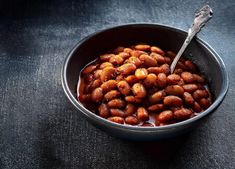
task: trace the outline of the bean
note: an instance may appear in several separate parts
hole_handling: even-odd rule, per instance
[[[82,74],[85,75],[92,73],[97,67],[97,65],[90,65],[86,67],[82,70]]]
[[[152,94],[149,98],[150,103],[156,103],[161,101],[166,95],[167,94],[163,91],[157,91],[159,92],[155,92],[153,95]]]
[[[109,117],[110,111],[109,113],[109,109],[106,104],[103,103],[99,106],[98,111],[99,111],[98,115],[104,118],[105,118]]]
[[[116,88],[117,86],[117,82],[114,80],[109,80],[105,82],[100,86],[104,92],[107,92]]]
[[[176,84],[178,84],[179,80],[180,82],[181,77],[179,75],[175,74],[170,74],[172,75],[168,75],[167,78],[167,83],[171,85]]]
[[[164,64],[159,67],[162,69],[162,73],[169,74],[170,72],[170,68],[168,64]]]
[[[131,48],[124,48],[123,52],[130,53],[133,51]]]
[[[84,76],[84,81],[87,83],[91,83],[93,81],[94,77],[94,75],[92,74],[88,74]]]
[[[177,66],[176,64],[176,68],[179,68],[183,70],[188,70],[188,69],[182,61],[178,61]]]
[[[100,87],[100,86],[102,83],[100,79],[97,79],[93,81],[90,86],[90,89],[93,90],[96,88]]]
[[[139,107],[137,110],[137,118],[142,121],[145,121],[149,120],[149,115],[147,111],[144,107]]]
[[[103,62],[105,62],[109,61],[110,58],[116,55],[112,54],[105,54],[100,56],[100,60]]]
[[[158,116],[157,120],[161,123],[169,122],[170,121],[174,118],[173,112],[170,110],[164,110],[166,111],[162,111]]]
[[[138,82],[139,81],[137,77],[134,75],[130,75],[125,78],[125,79],[128,83],[129,84],[131,85]]]
[[[78,101],[85,102],[89,102],[91,99],[91,94],[80,94],[78,98],[80,100]]]
[[[121,65],[124,61],[124,59],[122,57],[118,55],[115,55],[113,56],[109,59],[110,60],[108,61],[114,65]]]
[[[170,106],[182,106],[182,99],[180,97],[176,96],[166,96],[163,101],[165,105]]]
[[[102,101],[103,97],[103,92],[102,88],[97,88],[93,90],[91,94],[91,100],[94,102],[98,102]]]
[[[128,95],[131,91],[131,87],[129,85],[126,81],[122,80],[123,81],[118,82],[117,86],[119,91],[124,95]]]
[[[130,56],[130,54],[126,52],[120,52],[118,55],[125,60],[129,58]]]
[[[143,60],[144,65],[148,67],[157,66],[157,61],[153,58],[146,54],[144,54],[139,57],[139,58],[142,62]]]
[[[198,113],[202,111],[202,109],[200,105],[196,102],[194,102],[193,106],[193,110]]]
[[[158,47],[154,46],[152,46],[150,50],[152,51],[150,52],[154,52],[157,53],[161,55],[164,55],[165,54],[163,50]]]
[[[149,111],[154,112],[162,111],[164,107],[164,104],[155,104],[148,107],[148,109]]]
[[[121,52],[123,52],[123,51],[125,48],[121,46],[117,47],[116,50],[115,48],[113,52],[117,54]]]
[[[188,72],[184,72],[180,74],[182,75],[181,76],[185,83],[193,83],[194,82],[194,78],[192,73]]]
[[[194,99],[190,93],[186,92],[184,92],[183,96],[185,103],[189,105],[193,105],[194,101]]]
[[[138,68],[137,70],[136,68],[135,75],[136,77],[141,80],[146,78],[148,74],[148,73],[147,69],[143,68]]]
[[[100,65],[100,69],[104,69],[106,67],[113,67],[113,64],[109,62],[104,62]]]
[[[164,88],[167,84],[167,78],[165,74],[163,73],[159,73],[157,77],[158,78],[157,82],[159,87]]]
[[[211,101],[209,99],[203,98],[199,100],[199,102],[200,106],[204,108],[205,109],[206,109],[211,105]]]
[[[166,63],[170,65],[172,61],[170,57],[164,57]]]
[[[187,92],[191,93],[198,89],[198,86],[195,84],[186,84],[182,86],[184,88],[185,92]]]
[[[107,67],[103,69],[101,75],[100,73],[100,78],[102,82],[104,82],[111,79],[112,77],[113,79],[116,75],[116,69],[112,67]]]
[[[184,91],[184,90],[181,86],[177,85],[170,85],[172,86],[167,86],[165,90],[165,92],[169,95],[174,95],[179,96],[183,95]]]
[[[121,74],[128,75],[132,73],[136,70],[136,66],[132,63],[126,63],[124,64],[118,68],[118,70]]]
[[[127,102],[132,103],[140,103],[142,101],[141,98],[138,98],[134,96],[126,96],[125,99]]]
[[[125,102],[123,100],[119,99],[114,99],[110,101],[109,101],[107,105],[108,105],[109,108],[123,108],[125,106]]]
[[[193,74],[193,76],[194,80],[198,83],[205,83],[205,79],[202,77],[196,74]]]
[[[115,117],[109,117],[108,120],[116,123],[123,124],[124,124],[124,119],[121,117],[113,116]]]
[[[209,94],[207,90],[198,90],[200,89],[196,90],[193,94],[194,99],[197,100],[202,99],[200,98],[205,98],[209,97]]]
[[[185,60],[185,65],[190,71],[195,72],[197,70],[196,66],[192,61],[188,60],[186,62]]]
[[[151,67],[147,68],[147,69],[149,73],[153,73],[157,75],[158,74],[163,72],[163,69],[160,67]]]
[[[166,56],[172,58],[170,59],[174,59],[176,55],[175,53],[171,51],[167,51],[166,54]]]
[[[98,69],[99,70],[95,70],[94,73],[94,78],[99,79],[102,73],[102,70]]]
[[[131,56],[138,57],[143,54],[148,54],[146,52],[138,50],[134,50],[130,52]]]
[[[119,109],[110,109],[110,112],[112,116],[125,117],[125,112]]]
[[[128,63],[132,63],[137,67],[138,67],[142,64],[139,58],[133,56],[131,57],[127,60]]]
[[[164,57],[157,53],[153,53],[153,52],[149,55],[157,61],[157,63],[162,64],[166,63],[166,61]]]
[[[137,125],[139,122],[137,118],[133,116],[129,116],[125,118],[125,122],[128,124],[133,125]]]
[[[125,110],[125,114],[126,116],[130,116],[135,113],[136,109],[136,107],[132,104],[128,103],[130,104],[127,104]]]
[[[177,67],[174,71],[175,74],[179,74],[179,75],[184,71],[182,69],[178,68]]]
[[[132,91],[135,96],[135,97],[140,98],[144,98],[146,95],[146,91],[144,86],[140,83],[135,83],[132,87]]]
[[[148,45],[142,44],[138,44],[140,45],[136,45],[135,48],[135,49],[143,51],[149,51],[150,50],[150,46]]]
[[[108,92],[104,95],[104,98],[108,101],[109,101],[120,96],[120,92],[116,90],[112,90]]]
[[[144,85],[148,87],[152,87],[157,85],[157,76],[155,74],[151,73],[149,74],[148,74],[144,81]]]
[[[189,119],[191,117],[192,113],[192,111],[188,109],[184,108],[181,109],[174,112],[174,117],[178,120],[182,120]]]
[[[120,82],[120,81],[124,80],[125,76],[124,78],[124,75],[121,74],[116,77],[116,82]]]

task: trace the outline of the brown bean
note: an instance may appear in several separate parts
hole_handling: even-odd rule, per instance
[[[170,72],[170,68],[168,64],[164,64],[160,66],[160,67],[162,71],[162,73],[169,74]]]
[[[116,90],[112,90],[108,92],[104,95],[104,98],[108,101],[109,101],[120,96],[120,92]]]
[[[125,122],[128,124],[132,125],[136,125],[140,122],[139,121],[136,117],[132,116],[129,116],[125,118]]]
[[[125,106],[125,102],[123,100],[119,99],[114,99],[110,101],[109,101],[107,105],[108,105],[109,108],[123,108]]]
[[[184,91],[184,90],[181,86],[177,85],[170,85],[172,86],[168,86],[165,88],[165,92],[169,95],[174,95],[179,96],[183,95]]]
[[[176,96],[166,96],[163,101],[165,105],[170,106],[181,106],[182,104],[182,99],[180,97]]]
[[[153,73],[157,75],[158,74],[163,72],[163,69],[160,67],[151,67],[147,68],[147,69],[149,73]]]
[[[172,62],[171,58],[169,57],[164,57],[166,63],[170,65]]]
[[[118,55],[125,60],[129,58],[130,56],[130,54],[126,52],[120,52]]]
[[[146,54],[144,54],[139,57],[139,58],[143,63],[145,66],[150,67],[157,66],[157,61],[153,58]]]
[[[132,91],[135,96],[135,97],[140,98],[144,98],[146,95],[146,90],[144,86],[140,83],[135,83],[132,87]]]
[[[174,71],[175,74],[179,74],[179,75],[184,71],[182,69],[178,68],[177,67]]]
[[[130,116],[136,112],[136,107],[132,104],[128,103],[130,104],[127,104],[125,110],[125,114],[126,116]]]
[[[132,103],[140,103],[142,101],[141,98],[138,98],[134,96],[126,96],[125,99],[127,102]]]
[[[202,109],[200,105],[196,102],[194,102],[193,106],[193,110],[198,113],[202,111]]]
[[[164,88],[167,84],[167,78],[165,74],[163,73],[159,73],[157,77],[158,80],[157,81],[158,86],[162,88]]]
[[[121,74],[128,75],[132,73],[136,70],[136,66],[132,63],[126,63],[124,64],[118,68],[118,70]]]
[[[144,81],[144,85],[148,87],[153,87],[157,85],[157,76],[155,74],[151,73],[149,74],[148,74]]]
[[[79,101],[84,102],[89,102],[91,99],[91,94],[80,94],[78,97]]]
[[[148,45],[142,44],[138,44],[140,45],[136,45],[135,48],[135,49],[143,51],[149,51],[150,50],[150,46]]]
[[[108,61],[114,65],[121,65],[124,61],[124,59],[122,57],[118,55],[115,55],[113,56],[109,59],[110,60]]]
[[[100,86],[104,92],[107,92],[116,88],[117,86],[117,82],[114,80],[109,80],[105,82]]]
[[[164,57],[159,54],[153,52],[149,55],[156,60],[158,64],[162,64],[166,63],[166,61]]]
[[[128,95],[131,91],[131,87],[129,85],[126,81],[122,80],[123,81],[118,82],[117,86],[119,91],[124,95]]]
[[[134,51],[130,48],[124,48],[123,52],[130,53],[132,51]]]
[[[155,104],[148,107],[148,109],[149,111],[154,112],[162,111],[164,107],[164,104]]]
[[[123,80],[124,80],[125,76],[124,78],[124,75],[121,74],[116,77],[116,81],[119,82]]]
[[[85,75],[92,73],[97,67],[97,65],[92,65],[94,64],[90,65],[86,67],[82,70],[82,74]]]
[[[97,88],[93,90],[91,94],[91,100],[94,102],[98,102],[102,101],[103,97],[103,92],[102,88]]]
[[[194,91],[193,96],[195,100],[198,100],[202,98],[206,98],[209,97],[209,94],[207,90],[201,90],[197,89],[199,90]]]
[[[116,123],[123,124],[124,124],[124,119],[121,117],[113,116],[115,117],[109,117],[108,120]]]
[[[162,111],[158,116],[157,120],[162,123],[168,122],[172,120],[174,117],[173,112],[170,110],[164,110],[166,111]]]
[[[163,50],[158,47],[154,46],[152,46],[150,50],[152,51],[150,52],[154,52],[157,53],[161,55],[164,55],[165,54]]]
[[[109,117],[110,111],[109,113],[109,109],[106,104],[103,103],[99,106],[98,111],[99,111],[98,115],[104,118],[105,118]]]
[[[189,60],[185,61],[184,65],[185,63],[185,65],[188,69],[189,70],[195,72],[197,69],[196,65],[195,65],[192,61]]]
[[[134,75],[130,75],[125,78],[125,79],[128,83],[129,84],[131,85],[138,82],[140,80]]]
[[[104,69],[106,67],[113,67],[113,64],[109,62],[104,62],[100,65],[100,69]]]
[[[167,78],[167,83],[171,85],[176,84],[178,84],[179,80],[180,82],[181,77],[179,75],[175,74],[170,74],[172,75],[168,75]]]
[[[84,75],[84,81],[87,83],[91,83],[93,81],[94,77],[94,75],[92,74],[86,74],[88,75]]]
[[[112,67],[107,67],[103,69],[101,75],[100,73],[100,78],[102,82],[104,82],[111,79],[112,77],[113,79],[116,75],[116,69]]]
[[[139,107],[137,110],[137,118],[142,121],[145,121],[149,120],[149,115],[147,111],[144,107]]]
[[[146,52],[138,50],[134,50],[130,52],[131,56],[136,57],[138,57],[143,54],[146,54]]]
[[[153,95],[152,94],[149,98],[150,103],[156,103],[162,100],[166,95],[167,94],[163,91],[157,91],[159,92],[155,92]]]
[[[183,72],[182,71],[181,76],[185,83],[193,83],[194,82],[194,78],[192,73],[188,72]]]
[[[174,117],[178,120],[182,120],[189,119],[191,117],[192,113],[192,111],[188,109],[184,108],[181,109],[174,112]]]
[[[166,56],[172,58],[170,59],[174,59],[176,55],[175,53],[171,51],[167,51],[166,54]]]
[[[112,54],[105,54],[100,56],[100,60],[103,62],[105,62],[109,61],[110,58],[116,55]]]
[[[194,99],[190,93],[186,92],[184,92],[183,96],[185,103],[189,105],[193,105],[194,101]]]
[[[211,105],[211,101],[209,99],[203,98],[199,100],[199,102],[200,106],[204,108],[205,109],[206,109]]]
[[[148,74],[148,73],[147,69],[143,68],[138,68],[137,70],[136,68],[135,75],[136,77],[141,80],[146,78]]]
[[[110,109],[110,112],[112,116],[125,117],[125,112],[119,109]]]
[[[123,52],[124,48],[125,47],[120,46],[116,48],[116,50],[115,48],[113,52],[117,54],[121,52]]]
[[[100,86],[102,83],[100,79],[97,79],[93,81],[90,86],[90,89],[93,90],[96,88],[100,87]]]
[[[132,64],[136,65],[136,67],[138,67],[142,64],[139,58],[133,56],[131,57],[127,60],[127,63],[134,63]]]
[[[94,78],[99,79],[102,73],[102,70],[100,69],[96,70],[94,72]]]
[[[193,92],[198,89],[198,86],[195,84],[186,84],[182,86],[186,92],[192,93]]]
[[[205,83],[205,79],[202,77],[196,74],[193,74],[193,76],[194,80],[198,83]]]

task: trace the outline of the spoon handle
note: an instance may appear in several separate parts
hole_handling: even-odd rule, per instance
[[[174,59],[170,67],[171,73],[173,73],[176,65],[181,56],[193,38],[201,29],[205,24],[207,21],[211,19],[213,13],[212,10],[209,5],[204,5],[200,10],[195,13],[195,16],[194,21],[191,27],[189,28],[187,37],[184,42],[182,46]]]

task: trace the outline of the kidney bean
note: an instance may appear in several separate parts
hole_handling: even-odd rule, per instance
[[[154,52],[157,53],[161,55],[164,55],[165,54],[163,50],[158,47],[154,46],[152,46],[150,50],[152,51],[150,52]]]
[[[179,75],[175,74],[170,74],[172,75],[168,75],[167,78],[167,83],[171,85],[178,84],[179,80],[180,82],[181,77]]]
[[[136,125],[140,122],[139,121],[136,117],[132,116],[129,116],[125,118],[125,122],[128,124],[132,125]]]
[[[98,111],[99,111],[98,115],[104,118],[105,118],[109,117],[110,111],[109,113],[109,109],[106,104],[103,103],[99,106]]]
[[[144,107],[139,107],[137,110],[137,118],[142,121],[145,121],[149,120],[149,115],[147,111]]]
[[[148,45],[142,44],[138,44],[140,45],[136,45],[135,48],[135,49],[143,51],[149,51],[150,50],[150,46]]]
[[[182,99],[180,97],[176,96],[166,96],[163,101],[164,103],[164,105],[171,106],[182,106]]]
[[[172,62],[171,58],[169,57],[164,57],[166,63],[170,65]]]
[[[157,83],[159,87],[164,88],[167,84],[167,78],[165,74],[163,73],[159,73],[157,77],[158,78]]]
[[[195,84],[186,84],[182,86],[186,92],[192,93],[193,92],[198,89],[198,86]]]
[[[166,56],[172,58],[170,59],[174,59],[176,55],[175,53],[171,51],[167,51],[166,54]]]
[[[100,65],[100,69],[103,69],[107,67],[113,67],[113,64],[109,62],[104,62]]]
[[[131,57],[127,60],[127,63],[132,63],[137,67],[138,67],[142,64],[139,58],[133,56]]]
[[[168,64],[164,64],[159,67],[162,69],[162,73],[165,73],[166,75],[170,73],[170,68]]]
[[[126,52],[120,52],[118,55],[125,60],[129,58],[130,56],[130,54]]]
[[[140,80],[134,75],[130,75],[125,78],[125,79],[128,83],[129,84],[131,85],[138,82]]]
[[[194,78],[192,73],[188,72],[183,72],[182,71],[181,76],[185,83],[193,83],[194,82]]]
[[[112,90],[108,92],[104,95],[104,98],[108,101],[109,101],[120,96],[120,92],[116,90]]]
[[[116,55],[112,54],[103,54],[105,55],[101,55],[100,58],[101,61],[105,62],[109,61],[110,58]]]
[[[163,71],[161,67],[151,67],[147,68],[147,69],[149,73],[153,73],[157,75],[158,74],[163,72]]]
[[[90,65],[86,67],[82,70],[82,74],[85,75],[92,73],[97,67],[97,65]]]
[[[133,51],[131,48],[124,48],[123,52],[130,53]]]
[[[169,122],[170,121],[174,118],[173,112],[170,110],[164,110],[166,111],[162,111],[158,116],[157,120],[161,123]]]
[[[186,92],[184,92],[183,96],[185,103],[189,105],[193,105],[194,101],[194,99],[190,93]]]
[[[205,109],[206,109],[211,105],[211,101],[209,99],[203,98],[199,100],[199,102],[200,106],[204,108]]]
[[[107,105],[108,105],[109,108],[123,108],[125,106],[125,102],[123,100],[119,99],[114,99],[110,101],[109,101]]]
[[[198,113],[202,111],[202,109],[200,105],[195,101],[193,105],[193,110]]]
[[[124,95],[128,95],[131,91],[131,88],[127,82],[123,80],[123,81],[118,82],[117,86],[119,91]]]
[[[186,62],[185,60],[185,65],[187,68],[189,70],[193,72],[195,72],[197,70],[196,66],[192,61],[188,60]]]
[[[157,85],[157,76],[155,74],[151,73],[149,74],[148,74],[144,81],[144,85],[148,87],[153,87]]]
[[[104,92],[107,92],[116,88],[117,86],[117,82],[114,80],[109,80],[105,82],[100,86]]]
[[[132,91],[135,96],[135,97],[140,98],[144,98],[146,95],[147,94],[146,91],[145,87],[140,83],[135,83],[132,87]]]
[[[148,107],[148,109],[149,111],[154,112],[162,111],[164,108],[164,104],[155,104]]]
[[[138,98],[134,96],[126,96],[125,99],[127,102],[132,103],[140,103],[142,101],[141,98]]]
[[[113,52],[116,54],[120,53],[121,51],[122,53],[125,48],[121,46],[117,47],[116,50],[115,48]]]
[[[205,83],[205,79],[202,77],[196,74],[193,74],[194,80],[198,83]]]
[[[128,103],[130,104],[127,104],[125,110],[125,114],[126,116],[130,116],[136,112],[136,107],[132,104]]]
[[[138,68],[137,70],[136,68],[135,75],[136,77],[141,80],[146,78],[148,74],[148,73],[147,69],[143,68]]]
[[[128,75],[132,73],[136,70],[136,66],[132,63],[126,63],[122,65],[123,66],[118,67],[118,70],[121,74]]]
[[[179,96],[183,95],[184,91],[184,90],[181,86],[177,85],[170,85],[172,86],[168,86],[165,88],[165,92],[169,95],[174,95]]]
[[[87,83],[91,83],[93,81],[94,77],[94,75],[92,74],[87,74],[89,75],[84,75],[84,81]]]
[[[159,92],[155,92],[153,95],[152,94],[149,98],[150,103],[156,103],[162,100],[166,95],[167,94],[163,91],[157,91]]]
[[[108,61],[114,65],[121,65],[124,61],[124,59],[122,57],[118,55],[115,55],[113,56],[109,59],[110,60]]]
[[[110,109],[110,112],[112,116],[125,117],[125,112],[119,109]]]
[[[91,94],[91,100],[94,102],[98,102],[102,101],[103,97],[103,92],[102,88],[97,88],[93,90]]]
[[[148,54],[146,52],[138,50],[134,50],[130,52],[131,56],[136,57],[138,57],[143,54]]]
[[[116,77],[116,82],[120,82],[120,81],[124,80],[125,76],[124,78],[124,75],[121,74]]]
[[[146,54],[142,54],[142,56],[141,54],[139,58],[142,62],[143,60],[143,64],[148,67],[158,66],[157,65],[157,61],[153,58]]]
[[[197,100],[202,99],[200,98],[205,98],[209,97],[209,94],[207,90],[198,90],[200,89],[196,90],[193,94],[194,99]]]
[[[108,120],[116,123],[123,124],[124,124],[124,119],[121,117],[113,116],[115,117],[109,117]]]
[[[96,70],[94,72],[94,78],[99,79],[102,72],[102,70],[100,69]]]
[[[174,71],[175,74],[179,74],[179,75],[184,71],[182,69],[178,68],[177,67]]]
[[[189,119],[191,117],[192,113],[192,111],[188,109],[184,108],[181,109],[174,112],[174,117],[178,120],[182,120]]]
[[[153,52],[149,55],[156,60],[158,64],[162,64],[166,63],[166,61],[164,57],[159,54],[155,53],[153,53]]]
[[[90,89],[93,90],[96,88],[100,87],[100,86],[102,83],[100,79],[97,79],[93,81],[90,86]]]
[[[116,69],[112,67],[107,67],[103,69],[101,75],[100,73],[100,78],[102,82],[104,82],[111,79],[112,77],[113,79],[116,75]]]

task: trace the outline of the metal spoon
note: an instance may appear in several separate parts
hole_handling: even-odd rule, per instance
[[[171,73],[173,73],[176,65],[181,56],[193,38],[201,29],[205,24],[208,20],[210,20],[212,17],[213,12],[209,5],[204,5],[200,10],[195,13],[195,18],[193,23],[191,27],[189,28],[187,37],[184,42],[181,48],[174,59],[170,67]]]

